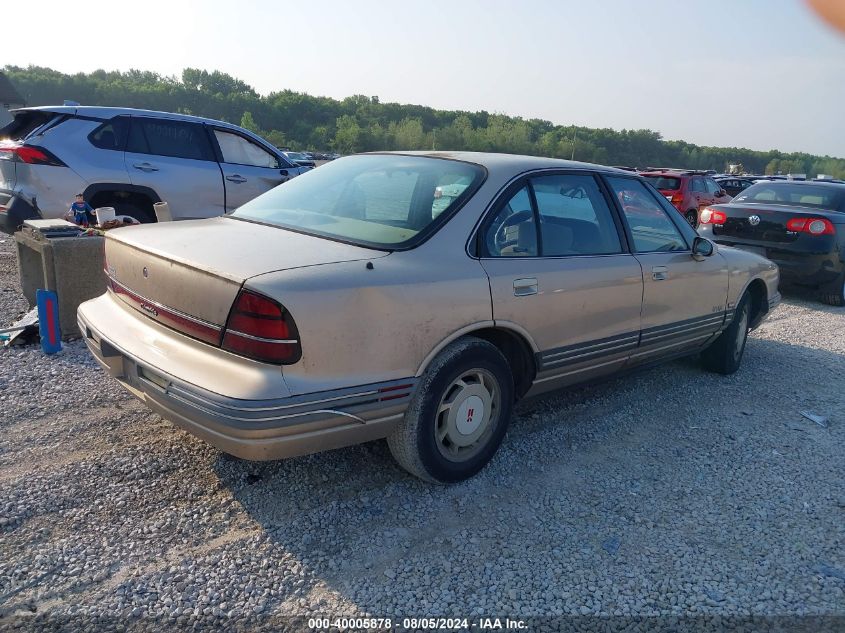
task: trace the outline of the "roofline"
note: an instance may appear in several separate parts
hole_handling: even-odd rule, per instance
[[[357,153],[357,155],[396,155],[454,160],[478,165],[485,168],[494,167],[493,162],[497,161],[506,162],[530,162],[537,163],[528,167],[528,171],[539,169],[550,170],[565,170],[594,171],[625,176],[640,175],[633,172],[610,166],[550,157],[518,154],[512,154],[501,152],[481,152],[457,150],[453,151],[443,150],[384,150]]]
[[[147,115],[170,118],[175,118],[243,129],[238,125],[219,120],[188,114],[172,112],[114,106],[70,106],[62,105],[48,106],[27,106],[10,110],[11,113],[22,111],[42,111],[84,116],[89,116],[93,118],[104,118],[96,115],[97,111],[104,115],[108,112],[107,119],[121,114],[130,115]]]
[[[62,106],[34,106],[18,108],[9,110],[11,114],[27,111],[41,111],[74,116],[84,116],[103,121],[119,116],[148,116],[206,124],[238,131],[239,133],[247,135],[263,144],[273,148],[277,151],[282,152],[267,140],[251,131],[238,125],[219,120],[179,113],[112,106]]]

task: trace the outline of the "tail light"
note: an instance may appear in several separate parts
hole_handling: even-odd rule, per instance
[[[295,322],[288,311],[276,301],[254,292],[243,289],[239,294],[230,313],[223,336],[222,349],[259,361],[277,364],[293,364],[301,358],[301,347]]]
[[[786,226],[789,231],[808,233],[814,235],[826,235],[835,234],[835,230],[834,226],[829,220],[822,218],[795,217],[788,220]]]
[[[13,143],[9,144],[0,144],[0,160],[10,160],[10,161],[36,165],[61,166],[66,166],[64,163],[48,151],[41,148]]]
[[[675,191],[672,195],[670,200],[671,204],[680,210],[682,205],[684,194],[680,191]]]
[[[727,219],[727,216],[725,212],[707,207],[700,212],[700,224],[712,224],[721,225],[725,223]]]

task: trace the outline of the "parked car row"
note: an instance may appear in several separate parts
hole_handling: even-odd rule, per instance
[[[755,252],[778,264],[783,281],[817,289],[823,302],[836,306],[845,306],[845,183],[832,181],[765,180],[755,183],[743,190],[730,202],[710,205],[701,211],[700,234],[718,243]]]
[[[563,160],[490,154],[433,152],[368,154],[341,158],[276,188],[221,218],[114,230],[107,234],[105,250],[108,293],[79,307],[79,326],[91,351],[107,371],[156,412],[225,451],[249,459],[278,459],[385,437],[398,463],[427,481],[452,482],[471,477],[493,458],[506,432],[513,403],[520,398],[697,353],[707,369],[728,375],[739,368],[749,329],[757,326],[779,301],[777,266],[757,254],[721,246],[698,234],[648,179],[635,173]]]
[[[301,155],[305,160],[312,161],[321,161],[326,162],[340,158],[340,154],[333,152],[303,151],[294,153]],[[285,153],[292,152],[291,148],[287,147],[279,148]]]
[[[701,235],[720,243],[757,253],[775,262],[779,266],[783,282],[817,289],[823,302],[837,306],[845,305],[845,237],[837,227],[845,220],[845,182],[828,177],[809,179],[803,174],[764,176],[710,175],[706,172],[674,169],[651,169],[638,172],[658,189]]]
[[[20,109],[0,137],[0,219],[8,232],[30,217],[62,217],[73,194],[148,223],[107,233],[104,266],[109,291],[78,309],[79,329],[101,365],[150,408],[225,451],[249,459],[277,459],[385,437],[396,460],[410,472],[428,481],[451,482],[473,476],[493,457],[505,433],[513,403],[520,398],[697,353],[707,369],[728,375],[739,368],[747,335],[779,301],[779,280],[816,286],[829,304],[845,305],[845,183],[714,178],[712,173],[677,169],[624,170],[544,158],[453,152],[375,153],[342,158],[315,170],[313,156],[277,149],[243,128],[208,119],[148,111],[74,107]],[[152,204],[167,199],[176,218],[199,220],[154,226]]]
[[[0,229],[10,234],[29,218],[61,218],[78,192],[94,207],[109,206],[142,222],[154,222],[154,202],[167,201],[174,219],[208,218],[225,214],[274,187],[314,167],[314,162],[293,160],[250,131],[220,121],[178,114],[121,108],[64,106],[16,109],[13,121],[0,130],[0,217]]]
[[[289,161],[301,167],[308,169],[312,169],[316,167],[315,161],[309,154],[305,153],[289,151],[284,151],[283,153]]]

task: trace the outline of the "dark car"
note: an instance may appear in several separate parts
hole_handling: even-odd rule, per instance
[[[754,184],[754,179],[735,176],[728,176],[724,177],[718,178],[715,179],[718,185],[731,196],[736,196],[741,192]]]
[[[312,169],[316,167],[316,164],[314,160],[302,152],[284,151],[283,153],[288,160],[301,167]]]
[[[663,169],[644,171],[640,174],[665,196],[670,202],[685,218],[693,228],[697,228],[699,223],[699,210],[710,204],[727,202],[731,199],[726,192],[706,172]]]
[[[826,182],[800,181],[768,181],[757,183],[743,191],[728,204],[711,205],[701,211],[699,234],[719,243],[755,252],[779,264],[782,282],[818,288],[822,302],[837,306],[845,306],[845,184]]]

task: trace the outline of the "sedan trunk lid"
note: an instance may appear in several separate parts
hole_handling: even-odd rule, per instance
[[[835,223],[841,221],[842,213],[821,211],[817,208],[794,205],[775,205],[733,203],[726,205],[711,205],[711,208],[724,212],[728,217],[723,225],[713,225],[713,235],[717,238],[732,238],[740,241],[776,245],[789,244],[799,239],[800,234],[787,228],[787,223],[790,219],[802,217],[814,217],[826,218]]]
[[[147,316],[179,330],[173,319],[195,319],[211,325],[223,326],[243,282],[257,275],[294,268],[382,257],[388,253],[228,217],[202,220],[143,225],[108,232],[105,249],[107,275],[122,290],[118,296]]]

